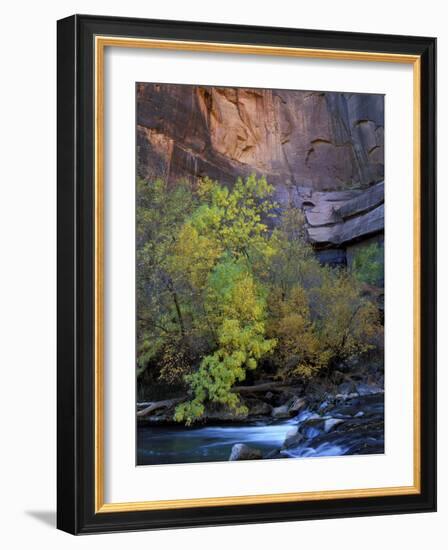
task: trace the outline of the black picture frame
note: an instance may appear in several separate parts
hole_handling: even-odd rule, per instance
[[[57,133],[58,137],[57,175],[58,181],[58,383],[57,527],[69,533],[76,534],[134,530],[348,517],[436,511],[436,123],[436,38],[247,26],[78,15],[58,21]],[[97,35],[255,45],[416,55],[421,59],[421,142],[420,158],[421,196],[420,225],[421,243],[420,302],[421,374],[420,385],[421,467],[420,492],[416,494],[252,504],[243,504],[173,509],[122,511],[95,513],[95,450],[94,325],[95,303],[94,289],[95,261],[94,227],[95,223],[94,172],[95,156],[94,99],[94,39]]]

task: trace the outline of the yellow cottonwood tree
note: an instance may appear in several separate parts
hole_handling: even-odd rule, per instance
[[[217,348],[211,355],[204,357],[197,371],[186,377],[193,393],[193,398],[189,402],[183,403],[176,408],[175,420],[185,421],[187,425],[192,423],[204,413],[206,401],[223,404],[238,413],[246,412],[245,407],[240,406],[237,394],[231,391],[234,384],[245,379],[246,369],[254,370],[260,358],[274,349],[276,341],[265,337],[266,302],[262,290],[257,285],[243,263],[227,259],[216,267],[210,276],[206,308],[208,319],[216,326]]]

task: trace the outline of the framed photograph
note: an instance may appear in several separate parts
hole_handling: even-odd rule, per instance
[[[74,15],[58,23],[58,527],[72,534],[434,511],[436,506],[436,317],[435,98],[436,40],[431,38]]]

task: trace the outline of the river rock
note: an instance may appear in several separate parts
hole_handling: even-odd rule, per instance
[[[304,438],[303,434],[299,433],[299,428],[298,426],[294,426],[286,433],[285,440],[283,444],[282,448],[287,448],[296,446],[302,442]]]
[[[297,447],[299,444],[303,442],[304,438],[304,436],[300,433],[295,433],[295,434],[285,438],[282,449],[283,448],[287,449],[290,448]]]
[[[300,412],[306,405],[306,400],[303,398],[297,398],[292,401],[292,402],[289,407],[289,413],[293,413],[296,414]]]
[[[286,438],[295,436],[298,432],[298,426],[295,426],[286,432]]]
[[[290,415],[289,410],[289,406],[287,405],[281,405],[283,406],[276,407],[272,409],[272,417],[276,418],[277,419],[285,418],[289,418]]]
[[[298,425],[298,431],[304,438],[308,439],[316,437],[320,434],[324,432],[324,424],[328,417],[323,417],[317,414],[313,413],[307,418]]]
[[[233,445],[229,458],[229,461],[245,460],[262,459],[262,454],[260,450],[253,448],[241,443]]]
[[[318,421],[322,421],[323,419],[323,417],[316,413],[312,413],[307,417],[306,422],[312,423]]]
[[[355,398],[359,396],[359,394],[355,392],[351,392],[353,393],[345,394],[340,393],[335,395],[335,399],[343,401],[348,400]]]
[[[340,424],[345,421],[343,419],[335,418],[330,418],[324,421],[324,430],[327,434],[329,432],[339,424]]]
[[[359,395],[362,396],[370,395],[374,394],[379,393],[384,390],[382,390],[382,388],[363,383],[358,383],[356,387],[356,390]]]

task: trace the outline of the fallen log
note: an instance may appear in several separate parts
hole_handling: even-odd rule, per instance
[[[266,383],[262,383],[257,385],[249,386],[236,386],[231,390],[238,393],[243,394],[272,391],[283,391],[287,387],[284,383],[276,382],[268,382]]]
[[[185,396],[180,398],[177,398],[159,401],[155,402],[151,402],[148,406],[141,410],[136,413],[138,417],[144,417],[148,415],[154,411],[163,408],[169,408],[185,400]]]

